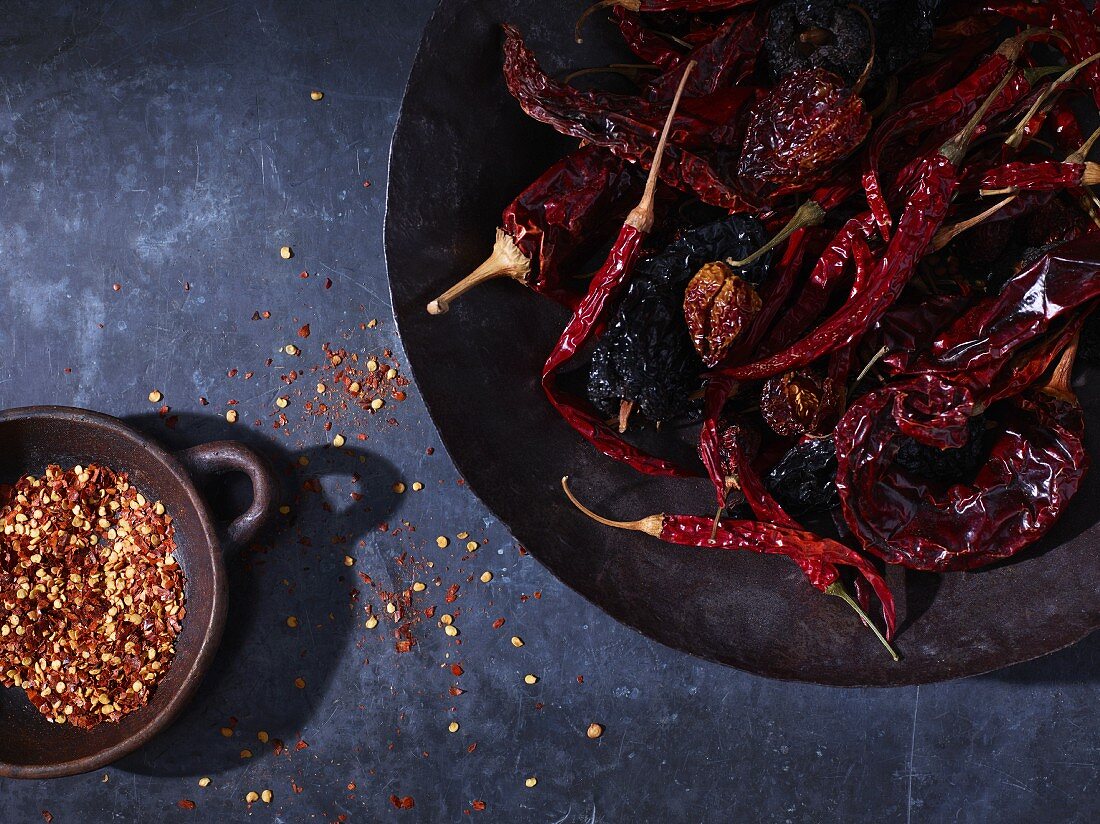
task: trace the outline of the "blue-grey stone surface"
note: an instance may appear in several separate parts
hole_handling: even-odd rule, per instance
[[[918,688],[858,692],[770,682],[671,652],[618,625],[555,581],[516,545],[456,477],[413,386],[377,415],[358,409],[308,415],[325,343],[404,364],[388,306],[382,235],[387,150],[406,76],[433,2],[8,2],[0,33],[0,405],[71,404],[117,414],[173,445],[240,436],[267,453],[282,469],[290,509],[259,546],[231,555],[232,607],[225,645],[199,696],[174,729],[123,762],[89,775],[47,782],[0,781],[0,822],[70,822],[219,821],[332,821],[679,822],[1092,822],[1100,815],[1094,787],[1100,770],[1097,640],[990,677]],[[428,585],[412,604],[437,611],[411,629],[417,645],[396,653],[390,621],[366,630],[367,606],[385,618],[377,590],[404,590],[416,579]],[[448,638],[436,623],[442,612],[454,612],[461,635]],[[273,428],[279,395],[289,395],[288,427]],[[273,803],[246,805],[245,793],[272,789]],[[146,398],[160,389],[176,428]],[[256,738],[261,729],[287,745],[281,753]],[[350,438],[343,452],[326,446],[338,430]],[[294,368],[306,374],[289,389],[279,378]],[[412,797],[416,807],[397,811],[389,797]],[[223,416],[232,398],[241,417],[234,427]],[[598,741],[584,735],[592,721],[607,729]],[[290,262],[277,254],[284,243],[296,251]],[[461,530],[481,546],[469,554]],[[325,494],[302,490],[317,478]]]

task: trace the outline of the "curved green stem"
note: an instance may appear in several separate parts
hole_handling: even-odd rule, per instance
[[[831,584],[824,590],[825,594],[834,596],[839,598],[849,605],[872,631],[889,653],[895,662],[900,660],[898,654],[887,640],[839,580]]]

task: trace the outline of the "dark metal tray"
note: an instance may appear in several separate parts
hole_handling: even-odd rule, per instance
[[[539,369],[565,321],[564,312],[510,281],[489,283],[463,297],[442,318],[427,315],[424,304],[487,256],[501,208],[568,146],[548,129],[529,120],[507,94],[501,76],[499,22],[518,24],[550,72],[609,62],[610,31],[594,23],[583,47],[570,37],[579,6],[518,0],[455,0],[443,3],[427,28],[407,88],[391,156],[385,239],[393,305],[416,381],[448,450],[473,489],[525,547],[564,582],[623,622],[665,645],[764,676],[833,685],[895,685],[927,683],[985,672],[1047,653],[1076,642],[1100,624],[1100,566],[1094,553],[1100,504],[1100,474],[1089,476],[1069,512],[1040,545],[1010,562],[981,572],[934,575],[890,569],[886,575],[898,600],[901,662],[894,663],[845,605],[810,588],[795,566],[783,558],[669,547],[644,536],[604,528],[584,519],[566,502],[558,483],[563,474],[573,475],[577,492],[606,515],[630,519],[660,511],[703,512],[712,501],[705,483],[646,480],[596,453],[553,414],[537,383]],[[1078,382],[1093,432],[1100,431],[1100,399],[1086,374]],[[571,615],[559,615],[562,633],[570,632]]]

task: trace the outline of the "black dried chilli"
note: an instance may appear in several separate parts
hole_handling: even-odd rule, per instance
[[[785,0],[771,10],[764,48],[768,70],[774,82],[800,69],[822,68],[835,73],[853,84],[860,75],[871,55],[871,38],[866,21],[849,0]],[[871,78],[890,75],[925,52],[931,40],[940,0],[862,0],[858,4],[867,14],[873,24],[875,57]]]
[[[830,436],[821,438],[807,438],[795,445],[783,458],[778,461],[765,478],[765,484],[769,491],[787,512],[795,518],[826,513],[839,506],[840,502],[835,483],[837,468],[837,460],[834,439]]]
[[[969,481],[982,463],[987,442],[984,416],[980,415],[971,419],[968,424],[968,439],[966,444],[957,448],[942,450],[909,437],[903,437],[894,459],[896,464],[908,472],[923,479],[950,482]]]
[[[757,219],[743,215],[732,215],[721,221],[687,230],[660,252],[640,261],[607,329],[592,352],[586,394],[595,408],[607,418],[619,415],[623,401],[632,402],[635,410],[654,423],[664,422],[688,413],[697,402],[690,397],[701,389],[702,362],[696,352],[685,321],[683,304],[686,284],[703,264],[728,258],[743,259],[761,247],[768,237],[765,228]],[[765,279],[773,257],[769,252],[737,273],[756,287]]]

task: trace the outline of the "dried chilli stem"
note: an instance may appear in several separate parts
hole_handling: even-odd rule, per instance
[[[1050,378],[1041,391],[1060,399],[1075,404],[1079,402],[1072,388],[1072,374],[1079,343],[1080,333],[1078,332],[1067,345],[1054,369]]]
[[[1053,97],[1063,89],[1081,69],[1100,59],[1100,52],[1097,52],[1066,70],[1039,96],[1013,130],[1005,141],[1005,145],[1013,149],[1017,149],[1022,141],[1028,124],[1037,113],[1045,106],[1053,105]]]
[[[525,284],[531,272],[531,260],[523,253],[510,235],[501,228],[498,228],[492,254],[475,270],[427,305],[427,311],[433,315],[439,315],[447,312],[453,300],[480,284],[499,277],[509,277]]]
[[[820,204],[813,200],[809,200],[800,207],[785,226],[770,240],[746,258],[741,260],[726,259],[725,263],[732,268],[741,268],[747,266],[788,239],[794,232],[802,228],[819,225],[824,221],[825,211]]]
[[[839,580],[829,585],[824,591],[827,595],[838,597],[851,607],[861,619],[871,630],[886,649],[895,662],[899,661],[899,655],[873,622],[846,589]]]
[[[642,197],[639,203],[626,218],[625,223],[647,234],[652,230],[654,219],[654,202],[660,169],[674,118],[680,103],[687,80],[696,65],[696,61],[690,61],[685,68],[669,110],[653,158]]]
[[[933,238],[932,251],[938,251],[946,246],[957,236],[981,223],[1016,199],[1018,195],[1013,193],[982,212],[966,220],[942,227]],[[993,194],[999,190],[988,190]]]
[[[616,521],[604,518],[591,511],[574,496],[568,484],[569,476],[564,476],[561,480],[562,487],[568,499],[578,510],[591,519],[603,525],[615,528],[642,532],[653,537],[660,537],[665,516],[663,514],[653,515],[634,521]]]

